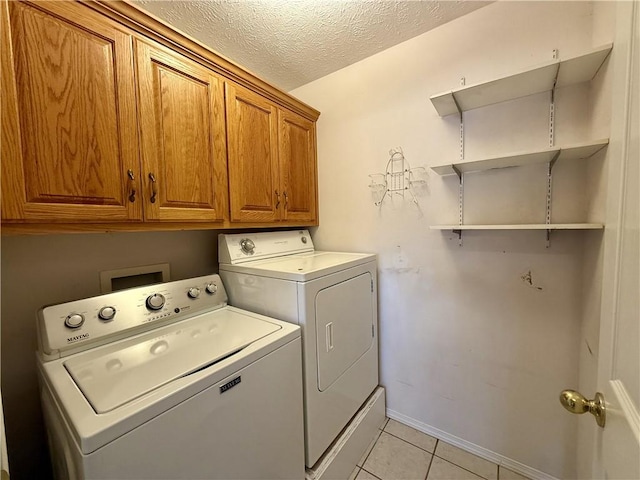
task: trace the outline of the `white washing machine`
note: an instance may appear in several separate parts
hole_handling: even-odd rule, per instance
[[[303,414],[300,329],[295,325],[227,306],[225,290],[217,274],[133,289],[44,308],[38,314],[39,353],[38,358],[42,400],[56,478],[63,479],[300,479],[304,477]]]
[[[344,431],[350,430],[349,425],[378,387],[378,336],[377,313],[376,256],[371,254],[344,253],[315,251],[311,237],[306,229],[296,231],[219,235],[220,274],[227,288],[231,304],[240,308],[271,316],[299,325],[302,329],[305,413],[305,457],[307,467],[313,467]],[[375,436],[377,426],[384,420],[384,395],[377,394],[383,398],[375,409],[376,414],[367,420],[367,432]],[[368,433],[360,436],[361,448],[355,448],[353,467],[371,440]]]

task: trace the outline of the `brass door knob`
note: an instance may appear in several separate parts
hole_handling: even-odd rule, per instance
[[[599,426],[604,428],[606,417],[606,409],[603,395],[599,392],[596,393],[594,400],[588,400],[579,392],[572,390],[563,390],[560,395],[560,402],[567,411],[576,414],[582,414],[588,412],[594,415]]]

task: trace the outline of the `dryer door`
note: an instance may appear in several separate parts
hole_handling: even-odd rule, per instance
[[[373,281],[371,273],[367,272],[321,290],[317,293],[315,301],[316,319],[316,330],[318,377],[318,389],[323,392],[328,388],[364,354],[372,347],[374,339],[374,304]]]

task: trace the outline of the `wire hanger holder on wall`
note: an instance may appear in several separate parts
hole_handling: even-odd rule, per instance
[[[370,174],[371,184],[368,186],[378,193],[380,199],[374,203],[377,206],[381,206],[386,197],[390,197],[395,194],[405,198],[405,192],[409,195],[412,202],[419,206],[413,187],[417,185],[425,184],[427,180],[416,178],[420,175],[425,175],[427,170],[423,167],[411,168],[405,158],[401,147],[389,151],[390,158],[387,164],[385,173]]]

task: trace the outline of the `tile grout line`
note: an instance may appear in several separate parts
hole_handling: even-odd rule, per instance
[[[357,465],[355,465],[361,469],[359,470],[364,470],[371,475],[378,479],[379,477],[376,476],[367,470],[364,469],[364,464],[365,466],[366,462],[372,453],[376,446],[378,441],[379,441],[382,433],[386,431],[383,429],[385,429],[389,421],[389,417],[385,417],[386,419],[382,428],[379,428],[377,437],[373,445],[362,462],[361,466]]]
[[[379,480],[384,480],[364,468],[364,466],[380,440],[382,433],[386,434],[418,449],[431,455],[429,465],[427,469],[427,477],[435,454],[435,449],[439,440],[434,437],[430,437],[435,439],[436,443],[433,448],[434,452],[430,452],[427,450],[404,439],[393,434],[386,430],[386,426],[388,425],[390,419],[388,417],[383,428],[379,430],[378,436],[373,446],[367,456],[362,463],[362,466],[357,466],[362,470],[363,470]],[[426,480],[426,478],[422,480]]]
[[[364,466],[366,462],[375,448],[377,444],[380,439],[381,435],[384,431],[385,430],[379,430],[378,435],[373,445],[362,462],[362,466],[358,466],[362,469],[364,469]]]
[[[434,447],[434,451],[432,452],[405,439],[396,435],[385,430],[383,432],[393,437],[403,441],[406,443],[422,450],[433,455],[435,455],[435,445]],[[436,444],[437,446],[438,439],[436,439]],[[431,437],[434,438],[436,437]]]
[[[481,475],[453,462],[453,461],[449,460],[434,453],[433,455],[438,457],[438,458],[466,471],[474,475],[483,480],[490,480]],[[495,464],[493,464],[497,467],[499,465]],[[497,480],[498,476],[496,479]]]
[[[431,467],[433,463],[433,460],[435,456],[435,451],[437,447],[439,440],[440,439],[436,439],[436,442],[434,446],[434,451],[432,454],[426,476],[425,475],[425,480],[428,480],[429,475]]]
[[[385,433],[408,444],[420,449],[421,450],[431,454],[432,458],[429,467],[425,480],[428,478],[428,473],[430,469],[433,462],[433,456],[437,456],[437,457],[470,473],[484,480],[489,480],[481,475],[439,455],[436,454],[437,446],[442,440],[436,437],[430,436],[436,440],[436,444],[434,445],[433,452],[430,452],[424,448],[413,443],[386,430],[386,426],[387,426],[390,420],[388,417],[384,427],[379,433]],[[496,480],[499,480],[499,465],[488,460],[486,461],[496,466]],[[465,452],[470,455],[477,456],[469,452]],[[380,434],[375,442],[379,441]],[[427,435],[422,432],[419,432],[425,435]],[[367,460],[371,453],[370,451]]]
[[[432,455],[427,472],[427,476],[424,480],[428,480],[428,476],[433,462],[433,457],[437,457],[442,460],[448,463],[464,470],[474,475],[483,480],[490,480],[476,472],[473,471],[437,454],[436,451],[439,444],[442,440],[436,437],[429,435],[428,436],[436,440],[436,442],[433,448],[433,453],[428,450],[386,430],[387,427],[391,419],[387,418],[383,428],[379,430],[378,438],[376,440],[376,445],[380,438],[381,434],[385,433],[390,436],[402,441]],[[496,475],[497,473],[495,480],[500,480],[500,467],[497,463],[486,460],[488,462],[496,466]],[[372,473],[364,469],[364,464],[375,448],[375,443],[374,446],[363,463],[361,469],[366,471],[372,475]],[[477,456],[469,452],[465,452],[470,455]],[[483,457],[477,457],[481,459]]]
[[[366,470],[363,468],[360,469],[363,470],[376,479],[381,480],[380,477],[379,477],[372,473],[367,470]]]

